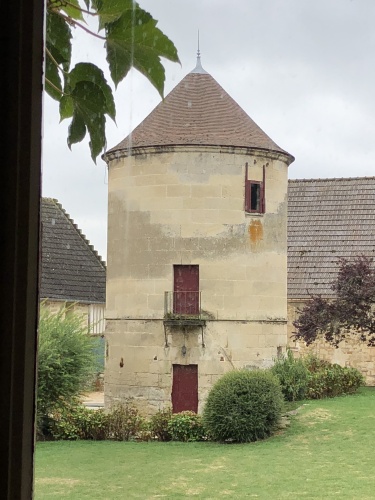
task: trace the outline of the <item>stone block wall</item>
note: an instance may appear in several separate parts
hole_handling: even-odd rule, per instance
[[[288,301],[288,346],[291,347],[296,356],[302,356],[311,353],[315,354],[321,359],[344,366],[348,366],[356,368],[364,375],[367,385],[371,386],[375,386],[375,347],[368,347],[364,344],[355,340],[342,342],[337,349],[323,341],[316,342],[308,347],[303,342],[295,342],[292,336],[294,331],[293,322],[298,318],[298,310],[304,306],[304,301]]]
[[[109,166],[107,289],[106,322],[107,360],[105,378],[106,404],[129,397],[136,399],[147,414],[171,402],[172,364],[198,364],[199,410],[203,407],[205,397],[214,380],[227,370],[244,366],[259,367],[271,364],[279,349],[285,349],[287,340],[286,331],[287,299],[286,295],[287,259],[286,225],[287,207],[287,158],[284,154],[238,148],[199,147],[171,147],[132,151],[134,156],[111,159]],[[207,321],[204,328],[205,346],[201,345],[201,328],[192,329],[186,334],[184,326],[171,332],[164,329],[164,293],[173,290],[173,265],[199,265],[199,289],[201,293],[202,318]],[[265,213],[245,213],[245,182],[246,162],[248,166],[248,179],[262,182],[265,175]],[[181,350],[184,344],[187,350],[184,356]]]

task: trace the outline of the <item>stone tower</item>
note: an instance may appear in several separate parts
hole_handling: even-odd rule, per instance
[[[132,133],[105,155],[109,173],[106,331],[107,353],[105,380],[105,403],[132,398],[146,415],[171,404],[175,413],[184,410],[201,411],[210,386],[225,372],[237,368],[268,367],[287,344],[287,168],[294,158],[272,141],[202,67],[199,56],[196,68],[187,75]]]

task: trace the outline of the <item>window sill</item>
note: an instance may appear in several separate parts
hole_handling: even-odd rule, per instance
[[[265,213],[255,212],[249,212],[245,211],[245,216],[248,217],[262,217],[266,214]]]

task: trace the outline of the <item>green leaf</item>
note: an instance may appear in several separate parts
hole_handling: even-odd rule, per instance
[[[60,10],[64,11],[67,15],[73,19],[77,20],[84,21],[84,19],[79,0],[69,0],[69,2],[61,2],[61,5]]]
[[[83,140],[86,134],[86,127],[84,121],[81,116],[77,112],[73,117],[72,121],[68,129],[68,145],[71,150],[72,143],[73,144],[80,142]]]
[[[58,68],[55,63],[50,59],[52,58],[47,57],[45,67],[45,89],[48,94],[54,99],[59,101],[61,99],[62,91],[62,83],[60,77]]]
[[[69,67],[71,56],[71,33],[70,28],[64,20],[57,14],[53,12],[47,11],[46,24],[46,53],[45,76],[45,88],[47,93],[54,99],[60,101],[62,94],[62,84],[59,72]],[[60,70],[58,65],[61,65]]]
[[[97,11],[99,15],[99,30],[104,29],[106,24],[114,22],[118,20],[123,14],[127,10],[131,11],[138,9],[138,4],[130,0],[106,0],[104,3],[103,0],[93,0],[93,6]]]
[[[159,58],[154,56],[146,49],[142,49],[141,47],[137,47],[134,54],[133,66],[149,80],[158,91],[161,97],[163,98],[164,94],[165,72],[164,67],[161,63]]]
[[[71,40],[72,36],[70,28],[66,21],[59,15],[48,10],[46,17],[46,41],[47,57],[49,57],[48,52],[50,53],[58,65],[64,63],[67,68],[69,68],[71,60]]]
[[[69,95],[63,95],[60,100],[60,109],[59,107],[60,115],[60,121],[73,116],[74,110],[74,102],[71,96]]]
[[[161,56],[175,62],[179,62],[177,51],[173,43],[156,27],[157,21],[153,19],[149,13],[137,7],[135,11],[126,10],[119,20],[113,23],[109,23],[106,28],[107,32],[107,39],[106,43],[107,55],[107,61],[109,65],[111,76],[116,86],[123,80],[132,66],[139,70],[154,86],[163,98],[165,76],[164,68],[160,60]]]
[[[70,93],[76,87],[77,83],[91,82],[98,86],[101,90],[105,99],[105,113],[107,114],[115,121],[116,112],[114,100],[111,88],[108,85],[102,70],[95,65],[90,63],[78,63],[69,74],[66,78],[66,85],[65,89],[66,93]]]
[[[105,146],[105,123],[106,99],[100,87],[94,83],[86,81],[84,82],[78,82],[73,90],[71,96],[73,101],[74,109],[72,122],[69,128],[68,137],[68,145],[70,149],[72,144],[79,142],[85,137],[86,129],[88,130],[90,137],[90,142],[89,144],[93,161],[96,163],[96,159]]]
[[[106,145],[105,124],[106,120],[104,115],[100,115],[93,121],[88,122],[87,127],[89,132],[90,138],[89,146],[91,153],[91,157],[96,164],[96,159],[98,155],[99,155]]]

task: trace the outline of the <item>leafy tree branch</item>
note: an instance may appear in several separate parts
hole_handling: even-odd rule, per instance
[[[351,260],[343,258],[339,260],[339,269],[336,280],[330,285],[335,297],[327,299],[319,295],[312,295],[308,303],[300,310],[297,320],[292,323],[296,329],[293,336],[296,340],[301,340],[309,345],[321,338],[337,348],[340,342],[346,339],[356,338],[357,340],[370,346],[375,346],[375,270],[373,259],[362,255]]]
[[[73,144],[83,141],[87,133],[90,138],[89,147],[94,163],[107,144],[105,128],[107,116],[116,121],[116,110],[112,90],[108,84],[102,70],[92,63],[78,63],[71,69],[72,43],[72,28],[78,28],[93,36],[102,40],[112,81],[116,88],[133,67],[142,73],[158,91],[162,98],[164,94],[165,73],[161,58],[167,59],[173,62],[179,62],[177,50],[173,43],[157,26],[157,21],[133,0],[47,0],[45,55],[45,90],[54,100],[58,101],[61,120],[70,119],[67,142],[70,149]],[[84,25],[89,17],[96,17],[98,22],[98,34]]]

